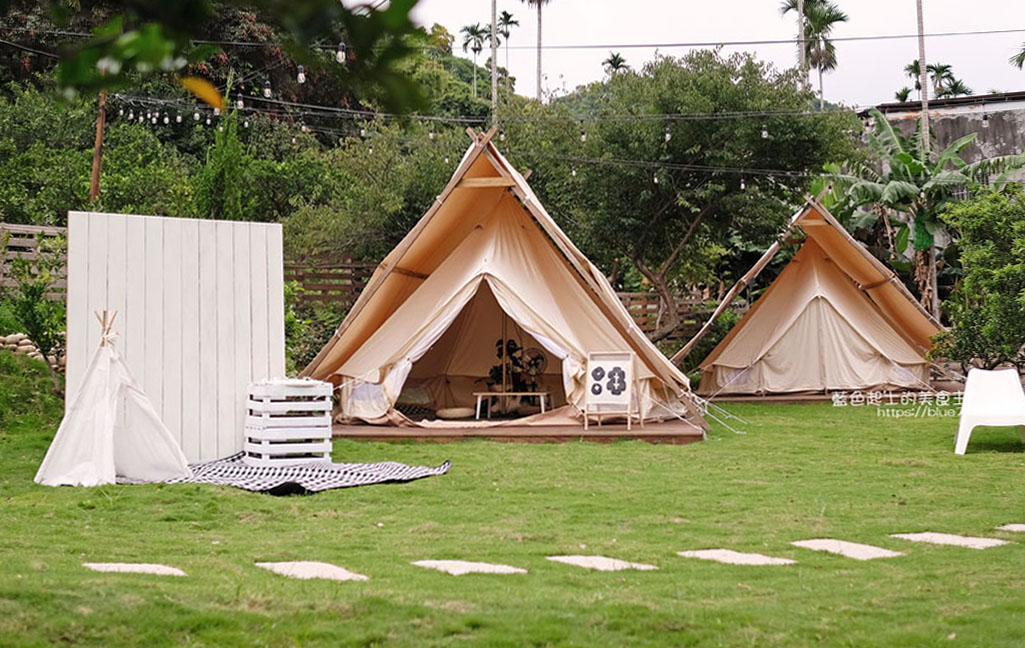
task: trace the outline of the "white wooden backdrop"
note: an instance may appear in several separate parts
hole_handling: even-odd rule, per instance
[[[119,312],[114,326],[119,350],[190,462],[222,457],[242,450],[246,389],[250,381],[285,375],[282,234],[280,225],[95,213],[70,212],[68,217],[67,400],[70,404],[98,341],[101,328],[92,312],[105,309]]]

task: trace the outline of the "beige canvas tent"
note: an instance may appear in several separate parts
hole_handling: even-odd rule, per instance
[[[886,387],[918,389],[929,388],[929,364],[923,355],[933,347],[930,338],[940,332],[940,326],[917,302],[897,277],[846,231],[821,204],[811,199],[794,217],[788,232],[797,227],[808,236],[799,251],[739,322],[700,365],[702,376],[698,394],[763,394],[868,389]],[[760,272],[779,248],[777,241],[726,298],[731,299]],[[677,356],[685,355],[698,340],[696,336]],[[712,317],[722,313],[726,300]]]
[[[366,421],[411,423],[396,412],[396,404],[419,403],[434,409],[474,405],[473,391],[487,390],[484,380],[497,361],[496,344],[508,338],[544,357],[546,368],[538,378],[539,388],[550,392],[555,410],[543,417],[543,424],[578,423],[585,396],[584,369],[589,351],[632,351],[636,356],[637,404],[646,419],[687,419],[700,428],[705,424],[692,399],[687,378],[669,362],[639,330],[600,271],[583,256],[544,209],[523,178],[490,142],[495,130],[475,137],[450,181],[430,209],[392,252],[384,259],[335,335],[304,371],[303,375],[332,382],[339,388],[341,415]]]

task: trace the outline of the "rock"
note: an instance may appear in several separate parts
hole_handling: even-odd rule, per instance
[[[22,340],[27,339],[27,335],[21,333],[17,333],[6,336],[6,342],[9,344],[18,344]]]

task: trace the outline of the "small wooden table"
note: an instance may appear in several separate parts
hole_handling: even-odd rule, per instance
[[[545,413],[545,404],[547,399],[550,399],[550,392],[490,392],[472,392],[476,399],[476,419],[479,420],[482,400],[485,397],[490,397],[494,396],[506,398],[511,397],[538,397],[541,410],[541,413]],[[488,413],[488,418],[491,419],[491,409],[489,406]]]

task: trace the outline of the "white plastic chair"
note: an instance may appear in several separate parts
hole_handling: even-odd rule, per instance
[[[977,426],[1025,426],[1025,396],[1017,370],[1012,368],[995,370],[986,370],[974,368],[968,372],[962,404],[960,421],[955,444],[955,453],[961,455],[965,453],[973,428]]]

